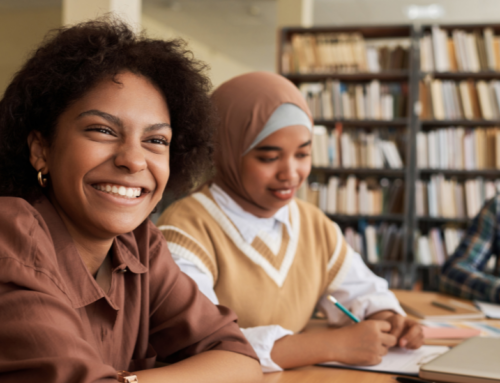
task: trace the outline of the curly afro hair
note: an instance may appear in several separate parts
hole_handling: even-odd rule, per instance
[[[43,189],[38,185],[36,172],[29,160],[28,136],[32,130],[39,131],[50,143],[53,139],[58,118],[72,102],[80,98],[100,81],[113,78],[120,72],[127,71],[144,76],[161,91],[168,105],[173,133],[170,151],[171,173],[167,188],[174,196],[187,192],[200,177],[210,168],[213,149],[212,139],[214,116],[208,93],[212,85],[205,75],[206,65],[194,59],[192,53],[186,49],[186,43],[179,39],[168,41],[150,39],[135,35],[124,22],[107,18],[58,29],[49,33],[44,42],[31,56],[9,85],[0,104],[0,196],[15,196],[34,202],[43,195]]]

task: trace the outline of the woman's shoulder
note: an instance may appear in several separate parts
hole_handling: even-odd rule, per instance
[[[22,198],[14,197],[0,197],[0,233],[3,233],[2,237],[7,237],[13,234],[17,236],[29,236],[33,234],[33,226],[37,225],[39,226],[44,225],[43,220],[38,212],[29,202]]]
[[[32,290],[38,290],[52,293],[56,291],[58,293],[64,289],[58,272],[57,261],[54,245],[49,228],[42,215],[34,206],[22,198],[10,197],[0,197],[0,280],[7,280],[16,285],[26,287]]]
[[[177,225],[194,224],[200,225],[198,224],[211,220],[211,211],[217,206],[211,195],[208,187],[204,187],[199,190],[171,204],[162,214],[158,220],[157,226],[170,225],[179,226]]]
[[[316,206],[308,202],[298,198],[294,198],[294,201],[297,207],[300,214],[301,218],[309,220],[312,224],[319,225],[325,225],[323,224],[331,225],[332,221],[327,217],[323,211]]]

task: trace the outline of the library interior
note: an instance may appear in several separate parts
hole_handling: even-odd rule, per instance
[[[206,94],[217,108],[219,121],[242,122],[225,110],[228,97],[234,97],[235,111],[246,91],[233,81],[260,73],[274,74],[261,88],[292,85],[305,106],[293,101],[281,101],[281,105],[294,105],[302,109],[291,114],[286,125],[270,128],[278,103],[253,136],[245,136],[213,146],[215,165],[180,197],[199,202],[199,214],[219,222],[212,210],[217,208],[224,231],[247,261],[262,268],[259,283],[285,289],[288,267],[293,270],[293,252],[307,247],[297,238],[319,230],[315,226],[298,228],[295,207],[315,205],[315,211],[334,225],[320,235],[336,237],[321,292],[327,294],[313,302],[304,328],[276,334],[244,332],[259,357],[265,382],[413,382],[500,382],[500,152],[500,0],[0,0],[0,93],[6,100],[13,81],[29,58],[62,29],[92,20],[122,20],[133,32],[151,40],[183,39],[189,56],[206,64],[201,70],[212,84]],[[364,267],[355,278],[371,280],[373,291],[363,292],[368,298],[380,293],[379,301],[394,299],[398,308],[381,304],[377,310],[391,310],[421,324],[424,345],[415,350],[392,346],[379,365],[367,366],[313,359],[283,368],[273,346],[290,333],[316,334],[333,323],[323,300],[337,288],[346,288],[339,296],[362,295],[336,279],[352,277],[344,258]],[[259,145],[257,133],[268,132],[261,142],[267,141],[294,119],[305,116],[310,133],[309,172],[295,190],[283,221],[276,215],[259,215],[261,205],[249,207],[243,179],[219,165],[233,155],[218,154],[217,150],[240,151],[240,159],[253,147],[237,147],[244,140]],[[176,227],[176,216],[186,215],[179,198],[167,189],[148,219],[158,226],[176,263],[215,304],[235,301],[222,288],[238,278],[224,278],[227,265],[239,265],[210,254],[220,248],[203,240],[218,237],[209,230],[198,240],[188,224]],[[339,308],[367,320],[372,297],[362,303],[359,297]],[[0,380],[26,382],[13,373],[12,356],[0,356]],[[260,118],[274,94],[272,90],[256,98],[253,114]],[[6,120],[0,101],[0,139],[7,140]],[[304,290],[316,288],[308,281],[297,281],[297,295],[305,296]],[[0,297],[12,291],[1,286],[13,284],[0,274]],[[70,380],[85,383],[101,381],[96,376]],[[249,301],[270,301],[245,291]],[[258,350],[249,338],[266,345],[267,351]],[[245,120],[247,130],[255,129],[255,120]],[[2,236],[0,232],[0,270],[3,263]],[[270,254],[258,254],[256,242]],[[46,382],[62,383],[55,375]],[[0,200],[9,194],[0,187]],[[214,185],[205,184],[215,173]],[[301,226],[313,221],[301,217]],[[94,277],[98,281],[104,262]],[[148,379],[138,375],[139,381],[156,382]],[[222,127],[213,136],[220,139]],[[288,304],[275,303],[276,310]],[[137,364],[138,371],[148,364]]]

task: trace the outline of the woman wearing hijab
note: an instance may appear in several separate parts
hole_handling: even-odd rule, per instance
[[[345,241],[339,227],[314,206],[293,198],[295,192],[308,177],[311,167],[312,118],[304,99],[298,90],[291,82],[276,74],[257,72],[237,77],[221,85],[211,97],[221,119],[216,138],[218,145],[215,152],[216,177],[194,194],[175,203],[164,212],[157,224],[165,237],[174,259],[181,269],[196,281],[201,291],[213,301],[231,307],[238,315],[239,325],[259,356],[263,370],[267,372],[333,360],[349,364],[377,364],[390,347],[397,345],[411,349],[420,347],[423,338],[420,326],[414,321],[407,319],[393,294],[388,289],[386,281],[374,275]],[[326,299],[326,294],[331,294],[361,319],[374,319],[348,326],[301,333],[319,302],[331,325],[346,325],[350,320]]]
[[[0,383],[10,383],[201,382],[256,382],[262,375],[255,354],[236,324],[236,317],[230,309],[213,305],[179,269],[173,261],[164,238],[148,217],[160,199],[167,184],[177,190],[190,188],[191,178],[207,160],[211,151],[211,106],[208,98],[209,80],[200,72],[204,66],[185,53],[183,42],[153,40],[136,36],[126,25],[119,22],[94,21],[55,31],[17,73],[0,103],[0,307]],[[170,365],[153,369],[155,362]]]

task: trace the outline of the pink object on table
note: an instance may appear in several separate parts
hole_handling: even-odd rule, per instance
[[[451,328],[435,327],[429,327],[423,326],[424,339],[464,339],[480,335],[480,330],[476,329]]]

